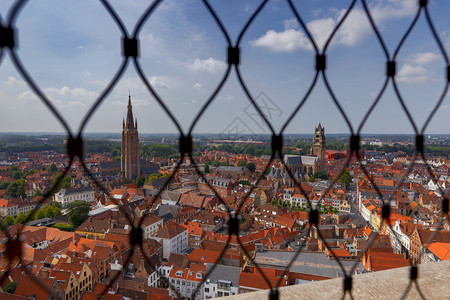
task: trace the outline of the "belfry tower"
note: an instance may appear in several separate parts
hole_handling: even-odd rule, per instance
[[[315,156],[317,156],[318,160],[317,165],[317,170],[323,171],[325,164],[326,139],[325,136],[325,131],[324,126],[323,128],[319,122],[319,126],[315,128],[315,131],[311,148],[311,154]]]
[[[137,119],[133,121],[133,115],[131,101],[131,95],[129,98],[127,109],[127,116],[126,121],[123,119],[122,143],[121,148],[121,170],[123,178],[132,179],[140,176],[140,159],[139,138],[137,128]]]

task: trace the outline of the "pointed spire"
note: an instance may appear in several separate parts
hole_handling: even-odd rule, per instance
[[[129,99],[128,103],[127,112],[126,129],[134,129],[133,115],[131,101],[131,97],[129,94]]]
[[[125,119],[123,117],[123,129],[125,129]]]

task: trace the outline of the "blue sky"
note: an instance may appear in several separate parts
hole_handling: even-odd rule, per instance
[[[66,119],[73,131],[77,129],[82,118],[117,70],[121,62],[121,33],[99,1],[85,0],[71,1],[49,0],[33,0],[26,5],[17,19],[19,55],[27,69]],[[148,79],[179,120],[184,130],[188,129],[194,117],[222,77],[226,69],[226,41],[201,1],[188,0],[163,1],[146,23],[140,35],[140,62]],[[307,90],[314,76],[314,53],[286,1],[269,1],[245,34],[241,43],[241,72],[249,89],[278,131]],[[331,85],[355,129],[356,129],[385,80],[385,58],[359,2],[331,43],[327,55],[327,76]],[[397,78],[399,89],[420,129],[445,86],[445,62],[422,15],[397,57]],[[120,132],[130,89],[140,132],[176,132],[176,128],[146,89],[138,77],[133,65],[129,64],[124,76],[89,122],[86,132]],[[0,113],[0,132],[62,131],[62,127],[30,90],[12,64],[10,56],[5,55],[0,66],[0,97],[3,107]],[[226,133],[235,130],[247,133],[269,133],[255,113],[237,80],[236,73],[232,71],[222,90],[194,129],[195,133]],[[325,89],[322,78],[318,82],[306,104],[287,128],[286,133],[311,133],[319,121],[329,133],[348,133],[349,129]],[[392,54],[413,18],[417,8],[417,0],[368,0],[374,18],[387,45]],[[351,1],[302,0],[293,2],[321,48]],[[393,91],[390,83],[384,95],[363,129],[362,133],[414,133]],[[216,1],[210,2],[222,20],[233,42],[260,1]],[[448,52],[450,52],[450,6],[441,1],[430,1],[429,8],[436,29]],[[148,4],[138,0],[120,1],[110,1],[130,32]],[[450,126],[450,100],[448,95],[425,133],[448,133]],[[0,16],[5,17],[13,1],[1,1]]]

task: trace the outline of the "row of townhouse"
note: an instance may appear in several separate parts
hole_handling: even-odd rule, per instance
[[[318,197],[311,197],[309,200],[313,207],[324,206],[328,208],[332,208],[340,212],[350,212],[350,205],[347,199],[336,196],[334,197],[324,197],[322,200]],[[309,206],[307,198],[303,194],[295,192],[293,188],[289,188],[284,190],[283,197],[283,201],[289,203],[291,207],[293,206],[297,206],[301,208],[306,208]]]
[[[51,271],[49,278],[54,278],[60,283],[63,288],[65,292],[65,300],[75,300],[79,299],[81,294],[85,291],[92,290],[93,286],[92,275],[92,270],[84,263],[63,263],[59,268]]]

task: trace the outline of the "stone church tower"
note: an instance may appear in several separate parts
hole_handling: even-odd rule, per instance
[[[137,118],[134,122],[131,101],[131,95],[129,98],[127,109],[127,116],[126,121],[123,119],[122,143],[121,148],[121,170],[123,178],[132,179],[140,176],[140,157],[139,140],[137,128]]]
[[[325,164],[325,158],[326,142],[324,126],[323,128],[319,122],[319,126],[315,128],[315,131],[311,148],[311,154],[318,157],[317,166],[317,170],[319,171],[323,171]]]

